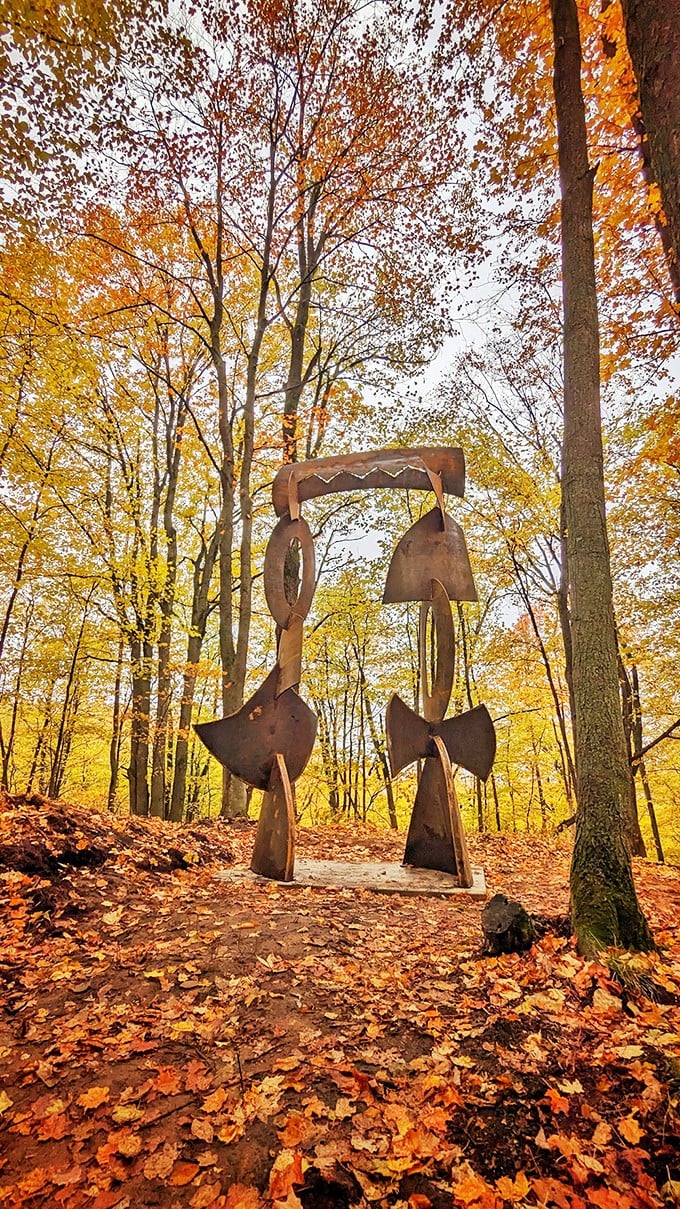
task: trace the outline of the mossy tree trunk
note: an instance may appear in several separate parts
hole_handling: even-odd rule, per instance
[[[562,258],[564,329],[564,425],[562,483],[568,549],[570,614],[572,645],[575,752],[578,812],[571,875],[572,915],[580,950],[587,955],[613,943],[636,949],[647,949],[654,943],[635,894],[626,828],[630,821],[630,773],[619,694],[617,653],[608,539],[606,528],[599,380],[599,330],[595,278],[592,215],[593,172],[588,162],[585,110],[581,85],[581,48],[575,0],[551,0],[555,52],[554,79],[562,208]]]

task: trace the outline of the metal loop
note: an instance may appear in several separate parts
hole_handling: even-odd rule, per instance
[[[437,580],[432,579],[432,600],[421,602],[419,625],[419,654],[423,715],[427,721],[436,722],[443,720],[448,706],[453,686],[455,645],[453,621],[449,598],[443,585]],[[427,623],[430,609],[436,642],[436,661],[433,682],[430,687],[428,679]]]
[[[264,587],[267,604],[274,619],[283,630],[287,629],[293,617],[305,619],[311,606],[315,588],[315,559],[312,535],[306,521],[301,517],[292,520],[289,514],[284,514],[274,528],[266,550],[264,566]],[[301,581],[297,598],[291,605],[286,596],[284,576],[287,554],[295,540],[299,541],[302,564]]]

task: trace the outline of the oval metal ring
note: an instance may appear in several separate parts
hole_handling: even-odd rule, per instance
[[[432,601],[421,601],[419,624],[419,657],[424,718],[431,723],[443,720],[450,698],[453,685],[455,646],[453,621],[449,597],[439,580],[432,579]],[[430,610],[432,610],[432,620],[436,642],[436,658],[433,682],[430,688],[428,681],[427,623]]]
[[[315,587],[315,559],[312,535],[306,521],[300,517],[293,521],[287,512],[280,519],[272,532],[266,551],[264,565],[264,588],[268,607],[277,624],[287,630],[293,615],[305,619],[311,606]],[[286,597],[284,575],[286,557],[291,546],[296,539],[299,543],[302,561],[301,581],[297,598],[292,604]]]

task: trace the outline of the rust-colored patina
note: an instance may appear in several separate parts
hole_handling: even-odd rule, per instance
[[[426,490],[433,489],[432,476],[438,476],[444,493],[463,497],[465,482],[465,463],[462,450],[450,447],[426,447],[372,451],[309,460],[283,466],[277,474],[272,487],[272,501],[277,517],[287,512],[294,518],[302,502],[330,494],[380,488]]]
[[[297,692],[302,672],[303,626],[312,602],[315,584],[314,550],[310,530],[300,514],[300,503],[333,493],[380,488],[433,490],[437,505],[411,527],[397,545],[389,567],[383,602],[421,601],[419,656],[423,718],[394,694],[387,707],[386,730],[392,776],[417,760],[421,762],[418,787],[407,837],[404,864],[449,872],[460,887],[472,887],[472,875],[454,783],[453,763],[486,780],[492,767],[496,744],[494,727],[485,705],[480,705],[456,717],[445,719],[453,684],[455,640],[450,601],[477,600],[463,529],[444,510],[444,495],[464,495],[465,465],[461,449],[431,447],[361,452],[283,466],[275,478],[271,498],[278,519],[265,555],[264,580],[266,598],[279,632],[276,664],[255,694],[232,716],[194,728],[218,760],[249,785],[265,791],[250,868],[264,877],[288,882],[294,879],[295,827],[294,784],[308,762],[316,736],[317,718]],[[297,542],[302,558],[301,583],[295,601],[288,598],[285,568],[287,554]]]

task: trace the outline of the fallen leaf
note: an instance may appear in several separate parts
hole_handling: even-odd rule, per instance
[[[284,1200],[295,1184],[301,1186],[304,1181],[302,1166],[302,1156],[300,1152],[285,1149],[278,1153],[270,1172],[267,1196],[272,1200]]]
[[[466,1206],[472,1205],[484,1199],[488,1199],[488,1195],[491,1190],[489,1185],[466,1164],[467,1170],[463,1177],[453,1184],[453,1192],[457,1201]]]
[[[175,1067],[161,1067],[157,1076],[153,1082],[154,1086],[161,1094],[169,1096],[176,1095],[182,1092],[182,1088],[180,1077],[180,1073]]]
[[[212,1143],[214,1136],[214,1128],[210,1121],[202,1118],[196,1118],[192,1121],[191,1132],[194,1137],[209,1144]]]
[[[128,1133],[119,1137],[117,1144],[118,1153],[126,1157],[134,1157],[140,1153],[142,1148],[142,1143],[139,1135]]]
[[[208,1113],[216,1113],[221,1110],[227,1098],[227,1092],[223,1087],[219,1087],[204,1100],[201,1106],[202,1111]]]
[[[226,1197],[225,1209],[260,1209],[262,1202],[260,1194],[256,1187],[237,1184],[233,1184],[228,1191]]]
[[[165,1143],[162,1148],[146,1160],[143,1170],[144,1175],[147,1180],[164,1179],[169,1175],[178,1157],[178,1146],[174,1143]]]
[[[208,1209],[221,1193],[221,1185],[218,1181],[214,1183],[202,1185],[196,1192],[189,1203],[195,1209]]]
[[[633,1059],[642,1056],[644,1052],[641,1046],[637,1045],[626,1045],[628,1046],[616,1047],[614,1051],[618,1056],[627,1059]]]
[[[112,1118],[116,1124],[126,1124],[131,1123],[139,1119],[144,1115],[144,1110],[133,1104],[128,1105],[120,1105],[115,1108],[112,1114]]]
[[[563,1096],[554,1088],[548,1088],[544,1097],[548,1102],[553,1113],[568,1113],[570,1105],[568,1100]]]
[[[623,1138],[632,1145],[637,1145],[643,1136],[643,1131],[634,1117],[632,1115],[621,1119],[616,1123],[616,1127]]]
[[[168,1181],[171,1186],[184,1186],[190,1183],[198,1173],[200,1169],[197,1163],[186,1161],[178,1161],[175,1165]]]
[[[106,1086],[93,1086],[79,1096],[77,1100],[78,1104],[87,1109],[93,1109],[98,1107],[108,1099],[110,1094],[110,1088]]]
[[[502,1197],[513,1202],[521,1200],[527,1195],[530,1189],[530,1185],[524,1172],[520,1171],[513,1181],[507,1177],[502,1177],[496,1180],[496,1186]]]

